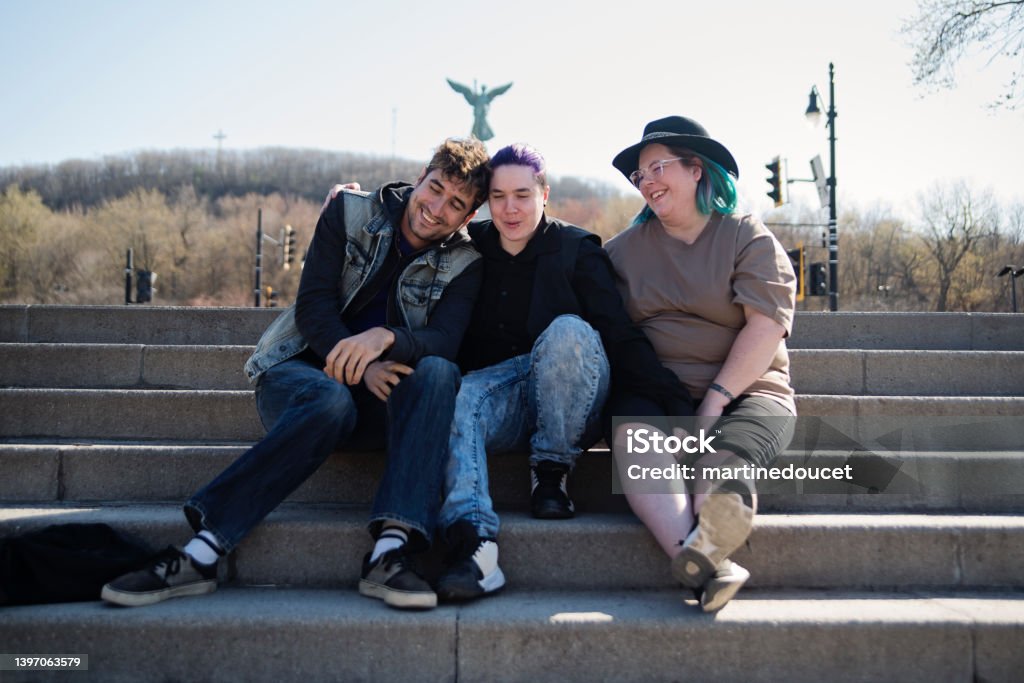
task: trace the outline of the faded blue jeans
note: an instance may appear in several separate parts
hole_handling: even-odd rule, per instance
[[[591,326],[575,315],[563,315],[556,318],[539,337],[530,352],[465,375],[456,400],[455,418],[451,428],[448,465],[445,480],[445,496],[438,522],[443,530],[461,518],[472,521],[481,537],[496,538],[500,525],[488,489],[487,454],[529,449],[531,465],[543,460],[552,460],[572,467],[582,451],[600,438],[600,415],[609,390],[610,367],[599,336]]]
[[[261,376],[256,389],[257,407],[268,434],[185,504],[185,515],[195,530],[208,529],[227,552],[233,549],[245,535],[319,467],[333,451],[343,448],[372,449],[387,447],[387,465],[371,509],[370,528],[375,536],[382,519],[400,521],[420,533],[409,540],[413,547],[424,548],[433,537],[443,482],[448,437],[461,377],[457,365],[441,357],[422,357],[412,374],[403,378],[384,403],[372,395],[362,384],[349,387],[325,375],[322,368],[299,358],[274,365]]]

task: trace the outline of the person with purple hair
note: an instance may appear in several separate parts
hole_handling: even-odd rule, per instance
[[[497,151],[490,160],[492,176],[488,198],[491,220],[470,223],[469,232],[483,259],[485,276],[457,361],[465,374],[456,402],[442,508],[438,520],[451,550],[436,587],[439,601],[467,601],[495,592],[506,583],[498,562],[499,520],[488,491],[487,454],[529,450],[531,477],[531,513],[539,519],[571,518],[576,511],[567,491],[567,479],[579,455],[601,438],[602,412],[611,384],[642,395],[672,414],[693,414],[693,404],[685,387],[659,360],[644,333],[631,322],[618,292],[613,268],[596,235],[544,213],[549,194],[544,157],[535,149],[524,144],[512,144]]]

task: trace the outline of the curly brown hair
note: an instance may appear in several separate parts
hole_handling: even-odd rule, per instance
[[[437,147],[433,156],[424,171],[424,175],[428,175],[435,169],[440,170],[444,177],[458,184],[465,184],[474,192],[474,203],[471,210],[475,210],[487,200],[491,173],[489,166],[489,157],[484,144],[475,138],[448,138]]]

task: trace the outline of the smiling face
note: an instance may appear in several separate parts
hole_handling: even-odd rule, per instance
[[[476,212],[471,210],[475,192],[465,183],[456,183],[445,177],[441,170],[436,169],[419,179],[409,199],[401,229],[405,237],[415,249],[422,249],[430,243],[445,239],[465,225]]]
[[[539,224],[549,192],[549,188],[538,183],[534,170],[529,165],[505,164],[493,169],[488,202],[493,221],[499,233],[501,246],[508,253],[514,255],[522,251],[535,232]]]
[[[696,189],[703,172],[702,166],[687,159],[674,161],[664,164],[659,174],[652,166],[658,166],[656,162],[680,156],[664,145],[656,143],[645,146],[639,155],[639,168],[644,171],[644,178],[639,185],[639,189],[649,207],[663,222],[667,221],[677,222],[697,213],[696,202]]]

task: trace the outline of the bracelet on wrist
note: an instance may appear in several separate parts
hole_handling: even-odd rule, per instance
[[[713,390],[721,394],[726,397],[730,401],[735,400],[735,396],[726,389],[721,385],[717,383],[713,383],[708,386],[709,390]]]

